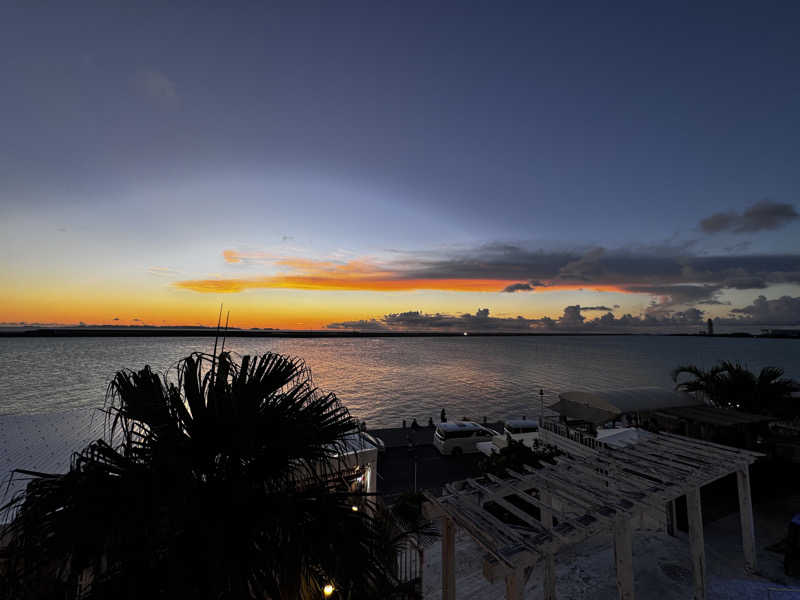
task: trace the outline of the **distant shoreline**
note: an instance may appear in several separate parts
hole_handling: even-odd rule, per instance
[[[83,327],[64,328],[42,328],[13,330],[13,329],[0,330],[0,338],[75,337],[213,337],[219,334],[229,338],[236,337],[261,338],[349,338],[456,337],[464,337],[466,332],[404,331],[373,331],[315,330],[303,331],[281,330],[254,330],[230,329],[224,332],[209,328]],[[468,331],[465,336],[482,337],[555,337],[578,336],[584,337],[601,336],[693,337],[709,337],[703,334],[681,333],[583,332],[568,333],[564,332],[472,332]],[[763,335],[741,332],[716,334],[710,337],[720,338],[800,339],[800,335]]]

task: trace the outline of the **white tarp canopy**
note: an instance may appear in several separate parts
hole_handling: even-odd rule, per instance
[[[626,413],[637,412],[645,412],[669,408],[699,405],[704,403],[686,393],[654,387],[647,387],[602,391],[570,391],[559,393],[559,401],[548,408],[563,416],[599,424],[615,419]]]

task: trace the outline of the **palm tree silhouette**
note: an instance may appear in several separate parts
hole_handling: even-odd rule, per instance
[[[693,365],[681,365],[672,370],[671,377],[676,384],[676,389],[696,393],[708,403],[715,406],[733,408],[753,413],[769,413],[781,416],[792,416],[797,414],[800,407],[797,403],[792,401],[791,394],[797,385],[791,380],[783,377],[784,371],[776,367],[765,367],[757,374],[750,371],[743,365],[737,362],[723,361],[707,370]],[[693,378],[678,382],[681,375],[688,375]]]
[[[358,424],[332,393],[322,394],[315,386],[303,361],[271,353],[237,362],[227,352],[216,356],[194,353],[175,366],[176,382],[149,369],[119,371],[108,386],[106,436],[73,456],[68,473],[56,475],[33,473],[25,491],[7,505],[9,546],[4,591],[7,598],[222,598],[319,599],[324,586],[331,583],[340,599],[391,597],[399,585],[395,577],[396,551],[407,535],[427,530],[422,518],[396,520],[372,498],[349,488],[336,463]],[[352,510],[361,505],[372,510]]]

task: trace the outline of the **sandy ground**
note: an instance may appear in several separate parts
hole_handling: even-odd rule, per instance
[[[761,504],[755,509],[759,569],[756,575],[745,577],[738,512],[705,526],[706,553],[709,600],[746,600],[755,599],[800,600],[800,578],[788,578],[783,575],[782,555],[767,551],[766,547],[780,540],[785,534],[789,515],[800,506],[800,497],[788,497]],[[635,593],[637,598],[665,600],[684,600],[693,596],[691,565],[687,538],[684,534],[676,538],[660,532],[635,532],[633,542]],[[556,561],[557,597],[574,600],[611,600],[617,598],[611,536],[597,536],[558,555]],[[489,584],[482,575],[482,551],[467,534],[458,530],[456,549],[456,590],[458,599],[501,599],[505,597],[505,583]],[[426,599],[441,599],[441,545],[437,542],[425,550],[425,561],[423,575],[423,592]],[[539,564],[533,571],[525,587],[525,599],[542,599],[542,570]],[[787,587],[797,591],[777,590]]]

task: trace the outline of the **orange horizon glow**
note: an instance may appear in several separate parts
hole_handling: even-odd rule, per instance
[[[91,325],[215,326],[220,302],[231,311],[231,325],[240,328],[271,328],[289,330],[325,329],[328,324],[382,318],[388,314],[417,310],[424,313],[471,314],[481,307],[490,307],[494,317],[559,318],[565,305],[575,303],[573,298],[566,299],[558,292],[605,292],[627,295],[642,295],[625,288],[623,284],[564,283],[548,280],[534,291],[501,293],[507,286],[518,283],[519,279],[444,277],[426,276],[424,265],[415,272],[414,266],[359,257],[344,261],[226,250],[221,256],[231,269],[259,269],[261,273],[254,272],[174,280],[178,271],[152,267],[132,276],[109,283],[101,278],[91,279],[83,274],[60,273],[45,279],[20,279],[6,289],[0,307],[0,324],[30,323],[76,325],[82,322]]]
[[[438,278],[440,279],[414,279],[390,278],[395,274],[387,273],[390,277],[378,275],[341,277],[318,275],[281,275],[251,278],[200,279],[179,281],[171,284],[175,287],[201,293],[238,293],[250,289],[288,289],[330,291],[355,291],[388,292],[425,290],[463,292],[501,292],[508,286],[519,282],[515,280]],[[585,284],[554,284],[543,287],[541,291],[559,291],[588,290],[601,292],[634,293],[622,287],[610,285],[589,285]],[[529,294],[534,292],[515,292]]]
[[[426,290],[454,292],[502,292],[507,286],[519,283],[519,279],[423,277],[413,276],[404,270],[376,263],[366,258],[360,258],[342,262],[296,257],[280,256],[262,252],[240,252],[228,249],[222,252],[225,263],[271,265],[287,272],[267,276],[203,278],[177,281],[170,284],[174,287],[201,293],[238,293],[250,289],[284,289],[332,291],[404,292]],[[604,284],[598,285],[550,283],[542,290],[555,291],[586,289],[611,292],[631,293],[619,286]]]

